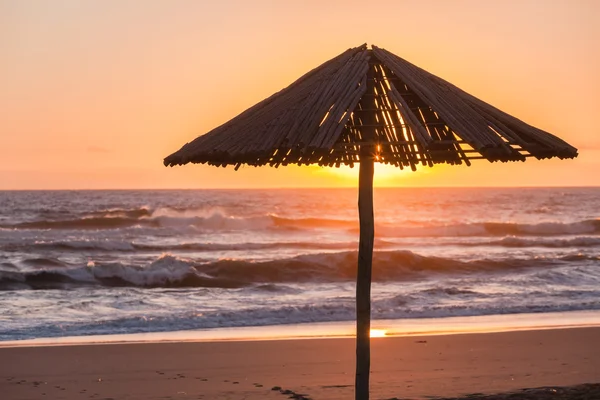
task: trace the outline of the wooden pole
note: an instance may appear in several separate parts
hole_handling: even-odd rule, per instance
[[[369,400],[370,351],[371,277],[374,236],[373,193],[374,159],[374,145],[375,129],[369,125],[361,131],[363,139],[368,143],[360,146],[359,180],[359,190],[358,201],[360,230],[356,294],[356,309],[357,327],[356,340],[356,367],[355,400]],[[374,94],[374,73],[373,66],[370,66],[367,76],[367,93]],[[372,125],[375,121],[375,115],[373,111],[365,113],[362,123]],[[366,104],[368,109],[375,109],[375,104],[372,96],[366,96],[369,98]]]
[[[374,236],[373,191],[374,160],[373,154],[367,156],[361,156],[359,167],[359,197],[358,201],[360,228],[357,280],[356,291],[356,315],[357,319],[356,348],[356,367],[355,400],[369,400],[370,348],[371,277]]]

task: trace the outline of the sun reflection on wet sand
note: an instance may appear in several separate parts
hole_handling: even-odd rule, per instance
[[[372,338],[385,337],[387,334],[387,330],[383,329],[371,329],[370,332],[370,337]]]

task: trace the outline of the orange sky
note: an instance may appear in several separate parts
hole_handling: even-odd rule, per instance
[[[58,1],[0,0],[0,189],[165,188],[356,186],[355,175],[317,167],[219,169],[205,166],[162,167],[162,159],[188,141],[222,123],[285,86],[309,70],[349,48],[367,42],[383,47],[527,122],[558,135],[581,150],[577,160],[528,161],[509,165],[478,162],[471,167],[438,166],[412,173],[383,169],[376,170],[376,185],[410,186],[527,186],[600,185],[600,0],[405,1],[383,0],[378,2],[306,0],[302,1],[256,0],[184,1],[118,0],[96,1],[62,0]]]

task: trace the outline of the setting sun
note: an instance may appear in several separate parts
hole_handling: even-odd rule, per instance
[[[397,184],[408,174],[421,173],[423,170],[412,171],[408,168],[401,169],[391,165],[375,163],[374,178],[374,186],[385,186]],[[343,165],[338,168],[323,168],[324,173],[331,176],[334,176],[344,183],[356,183],[358,179],[358,163],[353,168]]]

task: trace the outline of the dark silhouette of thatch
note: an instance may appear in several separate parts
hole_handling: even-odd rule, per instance
[[[325,166],[351,165],[358,161],[361,145],[376,145],[376,161],[413,169],[419,164],[431,166],[436,163],[469,164],[471,159],[484,158],[490,161],[522,161],[530,155],[539,159],[552,157],[573,158],[577,156],[577,150],[559,138],[525,123],[472,96],[446,81],[381,48],[363,45],[349,50],[309,72],[286,88],[257,104],[226,123],[199,137],[165,159],[164,164],[170,166],[191,163],[206,163],[219,166],[248,164],[255,165],[319,164]],[[365,127],[374,132],[366,141]],[[372,80],[372,89],[368,91],[367,79]]]

